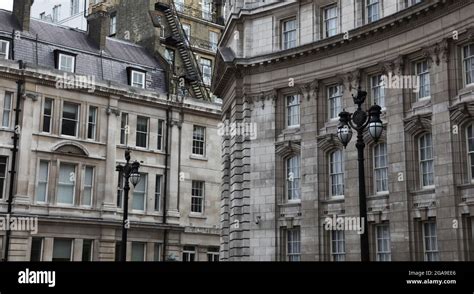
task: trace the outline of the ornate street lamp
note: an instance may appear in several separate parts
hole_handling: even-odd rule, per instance
[[[125,181],[123,190],[124,190],[123,218],[122,229],[122,236],[121,251],[120,255],[121,257],[121,261],[126,262],[127,242],[127,233],[129,228],[128,213],[128,199],[130,187],[129,182],[129,178],[132,183],[134,187],[139,183],[140,179],[140,175],[139,170],[140,164],[137,160],[130,164],[130,149],[127,149],[125,152],[126,165],[117,165],[116,170],[120,175],[124,177]]]
[[[337,133],[339,139],[345,148],[352,138],[352,129],[356,130],[357,134],[357,139],[356,146],[358,153],[359,196],[359,207],[361,220],[364,221],[364,231],[361,235],[360,243],[361,245],[361,261],[370,261],[368,232],[367,219],[366,194],[365,187],[364,162],[364,152],[365,144],[363,138],[363,132],[368,125],[368,132],[376,143],[380,138],[383,130],[383,125],[380,119],[381,111],[381,107],[377,105],[371,106],[368,112],[362,110],[361,106],[364,102],[368,92],[362,91],[360,87],[358,89],[357,96],[352,95],[354,102],[358,106],[356,111],[352,114],[343,110],[339,115],[340,119],[340,122]]]

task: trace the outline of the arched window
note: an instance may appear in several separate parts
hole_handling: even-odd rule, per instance
[[[426,133],[419,138],[419,154],[420,174],[421,186],[425,187],[434,186],[434,161],[432,141],[432,137],[431,133]]]
[[[288,200],[297,200],[301,199],[300,192],[300,155],[296,155],[287,159],[287,194]]]
[[[388,167],[387,150],[387,146],[385,143],[381,143],[374,146],[374,152],[373,150],[374,158],[374,179],[375,189],[376,193],[387,192],[388,190]]]
[[[330,154],[329,163],[330,187],[330,196],[344,196],[344,182],[343,161],[342,150],[335,150]]]

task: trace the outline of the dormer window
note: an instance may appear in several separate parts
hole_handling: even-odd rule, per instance
[[[75,72],[76,60],[76,55],[72,53],[56,50],[55,53],[55,64],[57,69],[59,70],[68,72],[73,73]]]
[[[141,88],[144,89],[145,87],[146,73],[145,71],[134,68],[128,67],[130,68],[127,68],[129,84],[130,85],[133,87]]]
[[[6,40],[0,40],[0,59],[9,59],[9,52],[10,42]]]

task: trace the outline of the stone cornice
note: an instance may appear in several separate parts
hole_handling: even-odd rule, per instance
[[[412,136],[416,136],[421,133],[426,132],[431,132],[432,125],[431,124],[431,113],[429,113],[425,114],[415,115],[408,118],[404,119],[404,128],[406,132]]]

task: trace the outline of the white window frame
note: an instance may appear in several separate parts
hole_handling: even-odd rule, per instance
[[[188,246],[183,246],[182,256],[182,260],[183,262],[193,262],[197,261],[196,256],[197,258],[196,250],[196,246],[190,245],[186,245]],[[191,261],[190,259],[191,255],[193,256],[193,260]],[[187,260],[185,260],[185,256],[188,256]],[[190,250],[192,249],[188,249],[192,247],[194,249]]]
[[[472,55],[466,56],[466,47],[468,52],[473,51],[474,51],[474,43],[469,43],[471,44],[464,45],[462,49],[462,55],[463,59],[462,63],[463,73],[463,78],[464,84],[466,87],[474,84],[474,67],[472,67],[474,58],[474,54]],[[470,81],[468,81],[468,74],[467,70],[466,65],[469,61],[471,65],[471,68],[469,72],[469,77]]]
[[[0,200],[5,199],[6,199],[7,188],[8,180],[8,170],[9,160],[8,156],[0,156],[0,158],[5,158],[5,166],[4,177],[2,178],[4,182],[3,183],[3,191],[0,191]]]
[[[286,123],[286,127],[289,128],[299,127],[301,122],[301,116],[300,112],[301,108],[300,102],[301,98],[299,94],[296,94],[292,95],[286,95],[285,98],[286,107],[285,108],[286,117],[285,121]],[[292,124],[296,119],[297,123]]]
[[[282,30],[282,35],[281,33],[282,41],[282,49],[285,50],[297,47],[297,22],[296,17],[292,17],[281,22]],[[294,28],[287,28],[287,24],[291,22],[295,23],[294,24]],[[290,39],[293,35],[295,39]]]
[[[391,250],[390,229],[389,224],[380,224],[375,226],[375,232],[376,254],[376,261],[391,261]],[[379,241],[385,244],[387,248],[384,251],[384,248],[380,248],[379,243]],[[383,232],[386,228],[387,232]],[[387,235],[383,234],[387,233]],[[382,235],[379,234],[382,233]]]
[[[76,72],[75,71],[75,61],[76,57],[72,55],[67,54],[59,53],[58,60],[58,69],[64,71],[72,73]],[[62,59],[67,59],[70,58],[72,62],[71,63],[71,68],[63,67],[62,61],[64,60]]]
[[[50,161],[44,160],[39,160],[38,165],[38,170],[37,183],[36,188],[35,199],[37,203],[47,203],[48,201],[49,196],[48,193],[49,186],[50,166]],[[38,198],[38,193],[40,184],[44,184],[45,186],[45,194],[44,201],[39,201]],[[41,169],[41,165],[42,163],[46,163],[47,171],[46,177],[46,181],[41,181],[40,177]]]
[[[137,212],[145,212],[147,209],[147,202],[148,192],[148,174],[146,173],[140,173],[140,182],[133,189],[132,209],[132,211]],[[135,200],[136,194],[143,194],[143,210],[141,209],[136,209],[133,204]],[[137,191],[137,187],[142,183],[144,183],[144,191],[138,190]]]
[[[138,136],[136,136],[135,144],[137,148],[143,148],[147,149],[149,146],[149,141],[150,123],[150,119],[149,117],[141,116],[137,116],[136,133],[137,134],[145,134],[146,138],[145,142],[145,146],[138,146],[138,142],[137,140]],[[142,118],[145,119],[146,119],[146,132],[140,131],[138,129],[138,120]]]
[[[423,133],[418,139],[418,144],[419,166],[419,172],[421,187],[424,189],[429,189],[434,187],[434,176],[435,178],[434,169],[434,156],[433,151],[434,153],[433,144],[433,138],[431,133]],[[425,171],[423,167],[423,164],[431,162],[432,164],[432,168],[431,172],[433,181],[433,183],[428,183],[426,186],[423,180],[423,176]],[[429,149],[427,148],[431,148],[431,158],[422,158],[422,149]],[[425,138],[425,143],[428,136],[430,137],[431,144],[429,147],[428,145],[422,146],[421,144],[422,138]],[[427,173],[425,174],[429,174],[431,173]]]
[[[474,171],[473,173],[474,168],[474,124],[471,124],[467,126],[466,131],[466,144],[468,168],[468,172],[471,184],[472,183],[474,183]],[[473,149],[471,150],[470,151],[469,142],[470,138],[473,142]],[[469,134],[469,129],[471,129],[472,138]]]
[[[83,261],[84,257],[84,252],[82,248],[81,257],[81,261],[85,262],[92,262],[94,258],[94,250],[95,248],[94,243],[94,239],[83,239],[83,246],[85,241],[91,241],[90,256],[90,260],[84,261]]]
[[[99,107],[91,105],[88,107],[87,126],[87,139],[90,140],[96,141],[98,138],[97,134],[98,128],[98,123]],[[95,115],[92,122],[90,120],[91,110],[94,109],[95,109]],[[93,129],[92,138],[89,137],[89,130],[92,126]]]
[[[204,214],[205,198],[205,183],[204,181],[196,180],[192,180],[191,187],[191,207],[190,212],[193,214]],[[192,208],[196,207],[200,208],[200,211],[197,211]],[[199,190],[201,195],[198,195],[194,192]],[[193,203],[195,199],[199,202],[196,204]],[[195,187],[195,183],[197,186],[197,184],[202,185],[199,187]]]
[[[79,130],[80,125],[81,105],[73,102],[63,101],[61,117],[61,130],[60,132],[61,136],[65,136],[69,137],[78,138],[80,129]],[[75,129],[75,135],[71,135],[63,134],[63,120],[65,120],[64,117],[64,106],[65,104],[69,104],[74,105],[77,107],[77,116],[76,120],[66,119],[66,120],[70,121],[74,121],[76,122]]]
[[[219,260],[219,248],[209,248],[208,246],[207,255],[208,262],[218,262]]]
[[[422,223],[423,238],[423,245],[424,261],[439,261],[439,250],[438,245],[437,230],[437,226],[436,221],[427,221]],[[434,226],[434,232],[427,232],[427,226],[434,225]],[[429,241],[430,246],[434,244],[436,248],[435,249],[431,248],[429,249],[427,248],[428,242],[427,244],[427,239],[430,239],[430,243]],[[432,259],[431,259],[431,255],[436,258]],[[430,228],[429,230],[433,229],[433,228]]]
[[[382,142],[378,144],[373,147],[373,164],[374,186],[374,190],[376,194],[386,194],[389,192],[388,183],[388,163],[387,144]],[[378,183],[378,174],[382,174],[383,179],[382,177],[381,181],[385,181],[386,190],[379,190]],[[385,157],[385,165],[379,165],[377,159],[384,157]],[[383,150],[385,151],[383,155],[379,152],[381,152],[380,147],[381,149],[383,145],[384,146]],[[382,186],[384,186],[383,183]]]
[[[200,59],[200,63],[203,80],[203,81],[206,86],[210,86],[211,85],[212,75],[212,60],[205,58],[201,57]]]
[[[293,262],[297,262],[301,261],[301,234],[300,227],[294,227],[294,228],[286,230],[287,252],[287,261]]]
[[[61,165],[69,165],[74,166],[74,176],[75,174],[74,180],[72,186],[73,187],[72,192],[73,190],[72,199],[71,203],[67,203],[59,202],[59,197],[56,198],[56,204],[62,206],[73,206],[75,205],[76,193],[77,175],[78,165],[75,163],[67,162],[61,161],[63,162],[59,162],[58,177],[58,182],[56,190],[56,195],[59,195],[59,187],[62,186],[71,186],[66,183],[64,183],[60,182],[61,169]]]
[[[379,105],[382,109],[386,109],[386,99],[385,86],[382,75],[381,74],[377,74],[370,77],[371,91],[372,100],[373,104],[375,104]]]
[[[130,79],[131,83],[131,86],[134,87],[145,89],[146,80],[146,76],[145,72],[138,71],[134,70],[132,70],[130,74],[131,75]],[[142,81],[141,83],[135,79],[137,77],[141,77]]]
[[[54,99],[50,98],[45,98],[44,102],[43,103],[42,117],[41,128],[41,132],[51,134],[53,129],[53,125],[54,109]],[[51,114],[49,115],[45,114],[46,104],[49,100],[51,103]],[[49,120],[49,131],[45,131],[44,129],[45,125],[45,119],[48,118]]]
[[[9,91],[5,91],[3,96],[2,111],[2,118],[1,127],[7,129],[11,128],[11,124],[13,108],[14,98],[14,93]],[[6,103],[7,101],[7,97],[9,97],[9,106],[8,109]]]
[[[146,242],[136,241],[132,241],[131,255],[131,261],[135,261],[133,259],[133,249],[134,245],[139,245],[143,246],[143,255],[142,260],[137,260],[137,262],[141,262],[141,261],[145,262],[146,260],[146,252],[147,244]]]
[[[423,60],[421,61],[415,62],[414,67],[415,74],[419,79],[419,85],[420,89],[419,90],[417,94],[416,92],[416,97],[417,101],[424,100],[429,100],[431,97],[431,88],[430,73],[429,69],[428,62],[427,60]],[[422,77],[423,76],[427,76],[428,79],[427,90],[429,94],[430,95],[422,96],[421,97]],[[425,65],[426,63],[426,70],[420,72],[418,67],[420,66],[422,68],[424,63]]]
[[[191,25],[189,24],[184,23],[182,25],[183,31],[184,31],[186,36],[185,36],[188,42],[191,38]]]
[[[294,155],[286,159],[286,165],[287,176],[286,180],[286,193],[287,197],[286,198],[288,202],[301,201],[301,158],[299,154],[298,155]]]
[[[342,110],[343,97],[342,86],[338,84],[334,85],[332,85],[327,87],[328,102],[329,120],[337,120],[339,114]],[[331,92],[333,92],[332,96]]]
[[[128,135],[130,130],[129,129],[129,114],[125,112],[122,112],[120,118],[121,116],[120,127],[120,136],[119,141],[120,145],[128,145]],[[124,121],[124,117],[125,119],[125,125],[123,125]],[[123,133],[123,138],[122,136]]]
[[[366,0],[366,5],[367,19],[367,23],[371,23],[376,21],[380,19],[381,17],[381,0]],[[371,15],[370,17],[369,11],[372,9],[376,8],[376,13]],[[374,20],[373,17],[376,16],[376,17]]]
[[[205,157],[206,153],[206,127],[201,126],[197,125],[194,125],[193,128],[193,135],[192,152],[193,156],[196,156]],[[195,136],[196,130],[198,128],[203,130],[202,139]],[[195,146],[195,143],[198,144],[202,143],[202,153],[197,153],[194,151],[201,150],[201,147],[199,146]]]
[[[165,121],[161,119],[158,119],[158,123],[157,138],[157,150],[162,151],[163,151],[164,147],[164,133]]]
[[[330,238],[331,242],[330,244],[331,260],[335,262],[341,262],[345,261],[346,248],[345,239],[345,234],[343,230],[333,230],[331,231],[330,232]],[[342,243],[343,250],[341,252],[340,249]]]
[[[9,52],[10,48],[10,41],[6,40],[0,40],[0,43],[6,44],[5,52],[0,52],[0,56],[4,56],[3,60],[4,59],[9,59],[10,57],[10,53],[9,55],[10,51]]]
[[[209,42],[211,45],[211,50],[216,52],[218,44],[219,40],[219,35],[218,33],[213,31],[209,31]]]
[[[328,169],[329,175],[329,194],[331,198],[343,198],[344,196],[344,155],[342,150],[340,149],[336,149],[329,153],[329,171]],[[342,194],[333,194],[333,186],[336,186],[336,191],[340,189],[337,186],[342,186]],[[335,168],[337,169],[336,165],[340,165],[341,172],[334,172],[330,171]],[[340,161],[335,161],[336,159],[336,153],[340,153]],[[335,179],[339,179],[339,176],[342,176],[342,180],[341,182],[337,181],[337,183],[334,183]]]
[[[116,35],[117,31],[117,15],[115,13],[110,16],[109,33],[109,35],[112,36]]]
[[[323,7],[323,18],[324,30],[323,35],[324,33],[324,38],[329,38],[338,34],[339,30],[339,11],[337,3],[336,3]],[[334,20],[335,19],[336,26],[334,34],[330,32],[334,31],[333,29],[329,30],[329,26],[328,25],[330,21]],[[328,18],[327,16],[328,12],[331,9],[335,9],[336,13],[335,17]]]
[[[94,192],[95,175],[96,171],[95,172],[95,167],[90,165],[86,165],[85,167],[84,165],[84,170],[82,184],[83,185],[81,201],[82,206],[88,207],[92,207],[93,206]],[[84,198],[86,189],[90,189],[90,204],[85,204]],[[86,177],[87,173],[87,169],[91,169],[92,173],[91,184],[89,185],[88,186]]]

